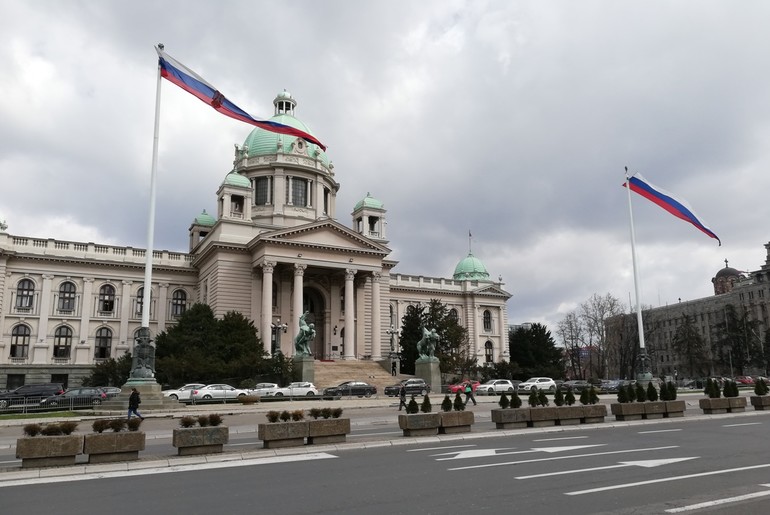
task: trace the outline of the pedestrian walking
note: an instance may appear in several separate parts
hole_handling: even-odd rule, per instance
[[[141,401],[140,395],[136,388],[132,388],[128,403],[128,419],[132,418],[131,417],[132,413],[138,417],[142,420],[145,418],[138,412],[138,408]]]
[[[464,392],[466,397],[465,400],[465,404],[466,406],[469,400],[473,401],[474,406],[477,405],[474,395],[472,383],[468,380],[465,384]]]
[[[407,406],[406,403],[406,389],[404,384],[401,384],[399,391],[400,402],[399,405],[399,410],[400,412],[402,408],[402,406],[405,410]]]
[[[392,376],[396,376],[397,374],[397,365],[395,361],[393,361],[391,366],[391,370]]]

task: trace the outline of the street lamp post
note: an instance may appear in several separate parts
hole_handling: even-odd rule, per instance
[[[282,323],[281,323],[280,318],[277,322],[271,323],[272,332],[271,345],[271,356],[274,356],[279,349],[280,351],[280,338],[281,332],[286,333],[288,328],[288,324]]]
[[[390,328],[386,332],[390,337],[390,348],[389,357],[391,361],[391,373],[396,376],[399,371],[398,362],[398,354],[395,349],[395,338],[398,332],[391,323]]]

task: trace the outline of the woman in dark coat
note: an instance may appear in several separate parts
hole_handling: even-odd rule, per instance
[[[132,418],[131,417],[132,413],[138,417],[142,420],[145,418],[138,412],[138,407],[141,402],[140,395],[136,388],[132,388],[132,391],[129,397],[128,408],[128,419]]]

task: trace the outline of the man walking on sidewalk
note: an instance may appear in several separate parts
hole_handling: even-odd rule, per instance
[[[402,383],[399,390],[400,403],[399,404],[399,410],[400,412],[402,408],[402,406],[405,410],[407,406],[406,403],[406,392],[405,385]]]

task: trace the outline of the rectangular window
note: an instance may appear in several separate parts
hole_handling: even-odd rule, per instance
[[[255,179],[255,205],[267,205],[270,203],[269,186],[269,177],[260,177]]]
[[[307,180],[302,179],[296,178],[292,178],[291,185],[291,203],[295,206],[301,207],[305,207],[308,205],[307,200]]]

